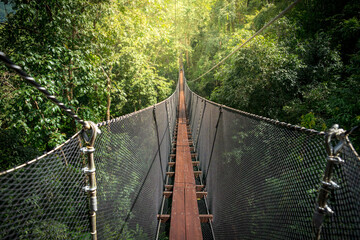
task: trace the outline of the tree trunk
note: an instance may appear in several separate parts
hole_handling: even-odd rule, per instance
[[[68,73],[69,85],[68,83],[67,97],[68,101],[71,101],[73,93],[73,85],[72,80],[73,76],[72,61],[73,60],[70,60]]]
[[[110,88],[111,90],[110,84],[110,80],[108,83],[108,89],[109,93],[108,91],[107,102],[107,109],[106,118],[108,122],[110,119],[110,113],[111,99]]]
[[[106,72],[102,66],[101,65],[101,70],[102,68],[103,72],[107,79],[107,105],[106,116],[106,120],[109,121],[110,119],[110,115],[111,99],[111,79],[110,77]],[[110,75],[112,71],[112,66],[111,66],[109,71]]]
[[[186,55],[186,62],[188,68],[190,66],[189,59],[189,55],[188,48],[187,48],[185,53]],[[190,45],[188,37],[185,33],[185,38],[186,44],[185,45],[189,47],[189,43]]]

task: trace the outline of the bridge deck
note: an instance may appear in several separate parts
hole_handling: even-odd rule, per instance
[[[175,178],[173,190],[173,195],[170,228],[170,239],[202,239],[202,234],[196,192],[196,184],[194,174],[188,137],[186,121],[184,88],[183,73],[181,70],[179,80],[180,82],[178,128],[176,147],[176,159]]]

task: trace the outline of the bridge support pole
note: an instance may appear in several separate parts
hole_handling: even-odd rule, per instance
[[[95,173],[96,171],[94,157],[94,152],[95,150],[94,145],[97,134],[101,132],[93,122],[86,122],[86,123],[82,131],[82,137],[87,147],[82,148],[81,151],[87,155],[87,162],[88,166],[83,169],[84,174],[88,176],[89,185],[83,189],[88,193],[89,199],[90,213],[91,235],[92,240],[97,240],[96,220],[97,202],[97,196],[96,191],[97,187],[96,182],[96,177]]]
[[[327,158],[327,163],[323,178],[321,182],[321,186],[319,191],[318,198],[317,206],[313,218],[313,225],[315,229],[315,239],[320,240],[321,236],[321,231],[325,215],[330,215],[334,213],[328,205],[327,202],[330,192],[335,189],[339,188],[339,185],[332,181],[332,176],[334,171],[335,165],[340,165],[345,162],[340,157],[341,151],[345,144],[346,140],[346,133],[343,129],[339,129],[339,127],[336,123],[327,133],[325,139],[325,145],[328,157]],[[332,143],[334,140],[338,140],[337,144],[333,147]]]

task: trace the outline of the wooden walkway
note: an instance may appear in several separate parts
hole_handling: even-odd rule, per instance
[[[179,79],[180,83],[180,87],[178,125],[176,148],[176,157],[175,177],[173,189],[173,195],[170,228],[170,239],[202,239],[202,234],[196,192],[196,184],[194,176],[193,166],[189,144],[189,141],[187,129],[187,122],[185,108],[184,83],[183,73],[181,70]]]

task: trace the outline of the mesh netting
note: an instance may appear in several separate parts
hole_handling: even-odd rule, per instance
[[[166,100],[152,107],[106,122],[97,124],[102,132],[96,140],[94,153],[96,169],[98,203],[97,220],[98,239],[151,239],[155,237],[158,222],[157,218],[163,194],[164,182],[166,174],[166,165],[169,157],[172,134],[175,124],[178,95],[176,90],[173,95]],[[82,141],[78,134],[53,151],[24,165],[0,174],[0,239],[90,239],[89,202],[88,197],[83,188],[88,184],[87,179],[81,169],[86,166],[87,159],[80,151]]]
[[[326,165],[326,153],[324,145],[324,133],[292,126],[218,105],[194,94],[186,86],[185,91],[187,108],[193,141],[202,172],[201,178],[197,179],[197,184],[205,184],[209,196],[198,202],[201,215],[209,212],[214,216],[211,224],[202,224],[204,239],[306,239],[314,237],[312,222],[319,188]],[[98,125],[102,132],[95,141],[95,158],[98,202],[97,221],[98,239],[154,239],[159,222],[157,216],[161,207],[167,163],[176,122],[178,97],[177,89],[171,97],[155,106]],[[89,202],[83,187],[88,184],[82,169],[86,164],[86,157],[80,153],[81,138],[77,134],[65,143],[47,154],[14,169],[0,173],[0,239],[90,239]],[[327,202],[335,213],[325,218],[321,234],[322,239],[355,239],[360,237],[360,178],[359,174],[360,161],[350,142],[346,142],[341,156],[346,163],[335,167],[333,179],[341,188],[332,191]],[[162,213],[169,213],[170,209],[166,208]]]
[[[158,104],[155,109],[149,108],[120,120],[109,123],[100,127],[102,133],[95,143],[96,153],[95,163],[97,167],[97,190],[99,206],[97,214],[98,238],[103,239],[139,239],[151,239],[155,237],[158,222],[157,217],[163,195],[164,181],[166,174],[166,166],[169,156],[170,143],[171,135],[169,117],[175,117],[171,109],[175,109],[173,105],[175,101],[171,98],[169,101]],[[158,147],[160,143],[160,152]]]
[[[87,197],[82,188],[85,186],[84,176],[81,170],[83,166],[83,159],[80,155],[80,142],[77,134],[64,144],[48,154],[32,161],[16,169],[1,173],[0,178],[0,239],[74,239],[89,238],[89,212]]]
[[[318,192],[327,161],[327,156],[324,144],[324,133],[294,127],[218,105],[202,98],[192,92],[186,86],[187,108],[194,140],[202,172],[202,178],[205,182],[208,193],[208,202],[210,213],[214,215],[213,226],[216,239],[310,239],[314,237],[312,221],[317,201]],[[332,191],[328,203],[335,214],[325,217],[321,235],[321,239],[356,239],[360,237],[360,183],[360,162],[349,142],[343,150],[342,157],[346,162],[342,166],[336,166],[333,179],[341,188]]]

